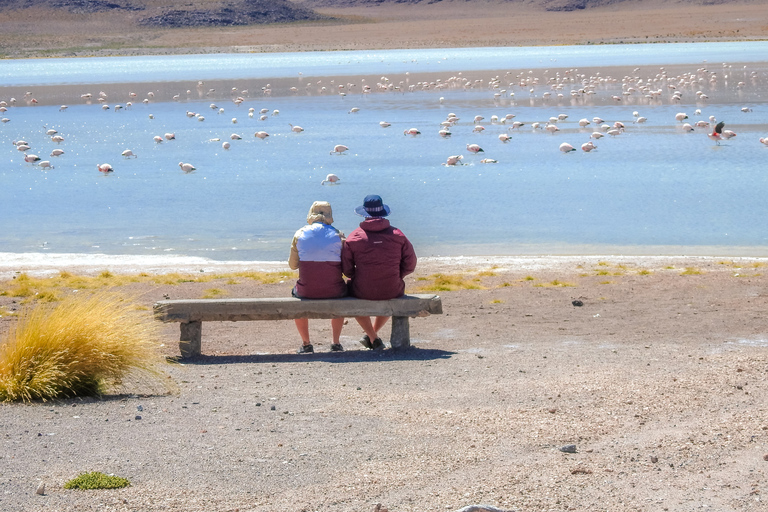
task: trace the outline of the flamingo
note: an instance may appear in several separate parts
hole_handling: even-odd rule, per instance
[[[238,134],[234,133],[230,135],[230,138],[233,140],[240,140],[243,138]]]
[[[683,122],[686,119],[688,119],[688,115],[685,113],[680,112],[682,113],[678,113],[675,115],[675,119],[679,122]]]
[[[573,147],[573,146],[568,143],[563,142],[559,147],[559,150],[564,153],[573,152],[577,150]]]
[[[589,141],[581,145],[581,149],[585,152],[589,152],[595,149],[597,149],[597,146],[591,141]]]
[[[511,128],[512,130],[517,129],[518,129],[523,126],[524,126],[525,123],[518,121],[514,121]]]
[[[64,141],[64,139],[62,136],[58,135],[54,135],[51,139],[52,141],[57,143],[58,144]]]
[[[163,138],[161,136],[157,135],[153,137],[154,142],[158,143],[159,144],[163,142]]]
[[[498,161],[494,159],[488,158],[480,160],[480,163],[485,164],[493,164],[498,163]]]
[[[133,157],[133,158],[137,158],[137,154],[136,156],[130,149],[125,149],[121,154],[123,157],[127,159]]]
[[[97,165],[97,169],[101,172],[106,174],[114,171],[113,167],[109,164],[107,163],[103,163],[105,164],[101,164]]]
[[[555,124],[551,124],[549,123],[545,126],[545,130],[554,135],[555,132],[559,131],[559,129]]]
[[[289,125],[294,133],[300,133],[304,131],[304,129],[300,126],[297,125],[295,126],[289,123]]]
[[[53,157],[57,157],[62,155],[63,153],[64,155],[64,150],[60,149],[55,149],[51,152],[50,156]]]
[[[359,112],[360,109],[356,107],[354,107],[350,109],[348,113],[350,114]]]
[[[727,140],[732,138],[735,137],[736,137],[736,133],[730,130],[723,130],[722,133],[722,138]]]
[[[165,133],[164,136],[166,140],[175,140],[175,134],[173,133]]]
[[[463,159],[463,155],[453,155],[448,157],[446,162],[442,165],[449,166],[451,166],[460,165],[460,161]]]
[[[477,144],[467,144],[466,146],[467,150],[473,153],[484,152],[484,150]]]
[[[229,142],[226,141],[222,143],[222,147],[225,151],[226,150],[230,149],[231,145]]]
[[[386,128],[392,125],[391,124],[391,123],[384,121],[382,121],[378,123],[382,128]]]
[[[441,137],[446,138],[450,137],[453,134],[447,129],[443,129],[438,132]]]
[[[580,127],[585,127],[591,124],[589,120],[585,118],[582,118],[578,123]]]
[[[510,141],[511,139],[511,137],[507,134],[506,134],[503,133],[498,136],[499,140],[503,143],[506,143]]]
[[[52,169],[54,168],[48,160],[43,160],[45,161],[41,161],[38,163],[39,167],[46,169]]]
[[[24,160],[28,163],[33,163],[41,160],[39,156],[32,154],[28,155],[25,155]]]
[[[479,125],[478,125],[474,127],[473,132],[474,133],[482,133],[485,129],[483,126]]]
[[[725,123],[724,121],[720,121],[715,127],[712,133],[707,136],[711,139],[715,141],[717,145],[719,145],[719,141],[723,138],[722,134]]]
[[[182,170],[183,172],[188,173],[193,171],[197,169],[191,164],[187,163],[179,162],[179,166]]]
[[[404,135],[410,135],[415,136],[420,134],[421,132],[416,128],[410,128],[403,131]]]
[[[334,154],[335,153],[340,155],[342,154],[349,149],[347,146],[339,144],[340,145],[335,145],[333,149],[330,153],[330,154]]]
[[[266,131],[259,131],[255,133],[254,136],[263,140],[270,136],[269,135]]]
[[[688,132],[692,132],[695,130],[693,126],[689,123],[684,123],[682,127],[683,130]]]
[[[604,135],[600,132],[596,131],[591,134],[590,138],[597,139],[599,139],[603,137]]]
[[[61,105],[59,109],[59,111],[66,111],[68,107],[67,105]]]
[[[760,138],[759,141],[761,143],[767,146],[768,146],[768,137],[764,138]]]
[[[326,185],[324,184],[329,183],[332,185],[336,185],[340,180],[340,179],[336,174],[330,173],[329,173],[324,180],[321,181],[321,185]]]

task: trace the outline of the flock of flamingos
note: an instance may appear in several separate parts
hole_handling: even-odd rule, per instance
[[[705,90],[716,91],[723,88],[734,71],[724,64],[722,69],[715,71],[701,68],[672,76],[662,67],[652,76],[641,78],[637,67],[632,74],[617,79],[599,74],[588,76],[575,70],[537,74],[533,72],[509,72],[486,79],[469,79],[459,73],[444,80],[439,79],[411,83],[410,77],[398,82],[382,77],[373,86],[363,79],[358,84],[306,80],[304,92],[312,94],[364,95],[374,93],[406,93],[452,89],[487,89],[497,104],[502,99],[519,102],[521,98],[532,105],[537,100],[541,106],[555,107],[562,104],[618,104],[648,106],[687,103],[691,95],[697,106],[704,106],[709,97]],[[472,136],[483,134],[486,129],[483,123],[504,126],[504,132],[498,135],[498,144],[509,144],[514,133],[527,129],[556,135],[568,118],[567,114],[554,112],[549,119],[534,121],[521,121],[513,114],[484,116],[479,114],[464,122],[452,112],[443,120],[435,123],[434,137],[450,138],[458,126],[472,126]],[[683,132],[704,131],[715,144],[736,137],[736,133],[725,128],[725,123],[711,116],[703,119],[700,107],[693,112],[694,121],[686,112],[681,111],[674,116],[674,123]],[[579,129],[590,139],[579,146],[586,153],[597,150],[597,141],[604,137],[619,137],[630,128],[622,121],[607,122],[598,116],[578,120]],[[139,95],[133,92],[128,93],[125,104],[108,105],[108,96],[104,91],[96,95],[89,93],[80,94],[80,101],[90,104],[98,104],[102,110],[119,111],[132,108]],[[31,92],[26,92],[19,102],[15,97],[0,101],[0,113],[3,126],[12,121],[13,109],[34,107],[40,103]],[[13,143],[18,151],[23,152],[25,161],[44,170],[53,169],[52,161],[35,154],[30,143],[18,137]],[[56,159],[66,156],[66,135],[52,128],[45,133],[57,147],[51,151],[50,157]],[[737,90],[757,86],[760,78],[756,71],[749,72],[745,66],[736,85]],[[232,87],[228,94],[217,96],[231,102],[238,108],[247,101],[248,91]],[[279,114],[278,110],[249,107],[246,116],[264,121]],[[197,97],[216,98],[215,89],[205,90],[206,85],[201,80],[196,86]],[[449,155],[442,166],[463,166],[464,155]],[[243,138],[239,133],[231,133],[230,140],[209,139],[220,142],[224,150],[230,149],[232,143]],[[153,136],[155,143],[159,144],[175,139],[175,133],[164,133]],[[344,155],[350,148],[343,143],[328,149],[331,155]],[[262,101],[273,94],[273,88],[268,84],[259,91],[258,99]],[[96,163],[98,171],[105,174],[114,172],[115,168],[109,163]],[[468,143],[465,150],[474,154],[485,152],[479,143]],[[412,137],[424,136],[421,129],[413,127],[404,129],[404,135]],[[561,142],[558,150],[564,153],[576,152],[577,148],[567,142]],[[197,170],[194,164],[182,161],[177,165],[186,173]],[[632,124],[644,124],[648,119],[634,110]],[[186,110],[185,115],[203,123],[205,116],[200,113]],[[295,86],[279,92],[286,95],[298,95],[303,91]],[[322,183],[336,184],[340,179],[336,174],[329,174]],[[147,105],[155,100],[155,92],[148,92],[141,102]],[[259,130],[254,133],[255,138],[265,140],[270,136],[267,131]],[[130,148],[122,151],[122,158],[137,158]],[[224,114],[225,110],[211,102],[210,109],[217,114]],[[182,94],[174,94],[163,101],[183,101]],[[301,134],[305,128],[290,124],[292,133]],[[392,123],[379,121],[380,129],[388,129]],[[498,163],[494,159],[484,158],[479,162],[485,164]],[[61,104],[59,110],[63,116],[69,106]],[[346,111],[355,115],[361,108],[354,107]],[[751,107],[740,107],[742,113],[752,112]],[[768,146],[768,137],[758,139],[760,143]],[[187,93],[188,98],[195,97],[191,88]],[[238,123],[237,117],[231,119],[233,126]]]

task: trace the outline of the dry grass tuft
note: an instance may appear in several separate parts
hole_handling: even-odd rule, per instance
[[[464,275],[460,274],[434,274],[426,278],[419,278],[418,281],[431,281],[431,283],[422,285],[417,289],[420,291],[453,291],[465,289],[485,289],[479,282],[479,278],[469,279]]]
[[[76,396],[89,396],[102,394],[114,386],[120,386],[127,377],[160,382],[163,374],[155,367],[160,362],[158,329],[152,315],[137,312],[134,303],[109,292],[102,291],[89,295],[81,293],[71,295],[54,305],[43,303],[25,306],[20,312],[17,320],[0,343],[0,401],[16,401],[45,400]]]

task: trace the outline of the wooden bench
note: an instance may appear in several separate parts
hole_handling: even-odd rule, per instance
[[[362,316],[392,316],[392,328],[390,342],[393,349],[402,349],[410,347],[409,317],[421,317],[442,313],[442,304],[439,295],[421,295],[406,295],[396,299],[381,301],[371,301],[348,297],[337,299],[299,299],[291,297],[281,298],[200,299],[158,301],[154,306],[155,318],[164,322],[180,322],[180,338],[179,347],[183,358],[201,355],[202,321],[213,321],[287,320],[300,318],[321,319]]]

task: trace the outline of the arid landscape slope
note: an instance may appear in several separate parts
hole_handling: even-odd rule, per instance
[[[229,52],[256,52],[535,45],[744,40],[764,39],[768,33],[768,14],[762,2],[746,0],[738,2],[639,0],[480,0],[476,1],[340,0],[226,0],[181,2],[174,0],[11,0],[0,5],[0,58]]]

